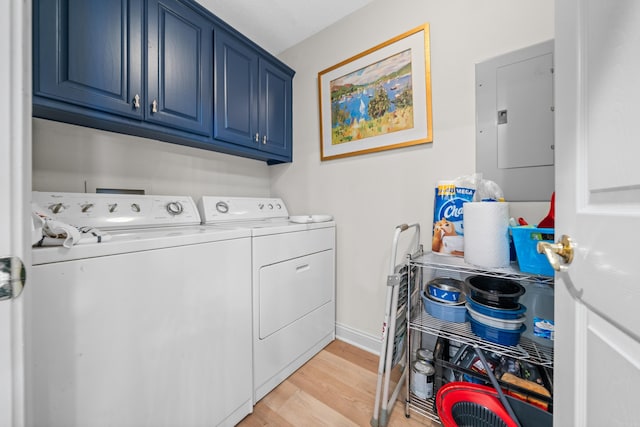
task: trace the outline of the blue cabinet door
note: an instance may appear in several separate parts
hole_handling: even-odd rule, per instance
[[[180,1],[174,0],[148,0],[147,35],[147,102],[145,106],[145,120],[167,126],[207,136],[211,135],[213,94],[212,89],[212,38],[213,26],[207,19]]]
[[[260,137],[259,133],[257,88],[258,82],[258,57],[255,51],[246,44],[222,30],[217,30],[214,35],[215,41],[215,107],[214,138],[239,145],[258,149]]]
[[[278,161],[291,161],[292,101],[292,72],[284,69],[257,52],[252,46],[232,35],[220,30],[215,33],[215,101],[214,138],[275,155]]]
[[[142,70],[142,38],[143,4],[142,0],[95,1],[80,0],[34,1],[34,65],[33,82],[35,95],[50,98],[93,109],[130,117],[142,117],[142,109],[138,107],[143,99]]]
[[[278,155],[287,156],[290,160],[292,153],[292,76],[273,64],[264,59],[260,59],[260,117],[262,141],[262,150]]]

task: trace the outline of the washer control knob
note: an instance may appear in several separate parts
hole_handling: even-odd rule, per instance
[[[222,201],[218,201],[215,206],[217,211],[220,213],[224,213],[222,214],[228,213],[229,209],[229,205],[226,202]]]
[[[84,213],[90,212],[94,206],[94,204],[92,203],[86,203],[82,205],[81,206],[81,212]]]
[[[55,214],[61,213],[61,212],[65,210],[65,206],[61,203],[56,203],[54,204],[49,206],[49,209]]]
[[[273,204],[269,203],[271,204],[268,204],[268,206],[269,210],[273,210]]]
[[[132,203],[131,205],[131,209],[132,211],[137,213],[141,211],[140,205],[136,203]]]
[[[263,210],[265,205],[263,204],[265,203],[258,203],[258,208],[261,210]]]
[[[182,213],[183,211],[183,207],[181,203],[179,202],[170,202],[166,205],[166,209],[169,214],[174,215],[178,215]]]
[[[282,208],[281,204],[277,203],[276,206],[277,209],[279,210],[283,209]]]
[[[108,205],[108,211],[111,213],[113,213],[117,211],[118,205],[117,203],[113,203]]]

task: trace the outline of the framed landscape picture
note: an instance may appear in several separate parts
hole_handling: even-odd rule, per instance
[[[431,80],[430,75],[429,24],[425,24],[318,73],[321,146],[321,160],[327,160],[432,142]]]

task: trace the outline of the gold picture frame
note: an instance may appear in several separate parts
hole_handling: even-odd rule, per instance
[[[430,49],[429,23],[420,26],[337,64],[318,73],[321,152],[321,160],[328,160],[433,142],[431,95]]]

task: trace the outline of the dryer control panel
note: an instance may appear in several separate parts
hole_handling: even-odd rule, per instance
[[[288,218],[288,211],[282,199],[278,198],[229,197],[219,196],[204,196],[198,201],[198,206],[203,223],[215,223],[231,221],[252,221],[279,218]]]

